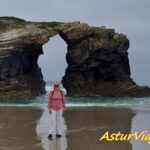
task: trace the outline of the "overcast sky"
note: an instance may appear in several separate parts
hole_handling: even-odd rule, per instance
[[[22,18],[27,20],[34,21],[65,21],[63,22],[72,21],[79,21],[87,23],[90,25],[94,25],[99,26],[104,25],[108,28],[114,28],[117,32],[121,33],[126,34],[130,41],[129,55],[131,71],[132,75],[131,76],[138,84],[143,85],[150,85],[150,61],[149,57],[150,53],[150,21],[149,17],[150,11],[150,0],[0,0],[0,16],[14,16]],[[67,51],[65,42],[58,36],[52,38],[48,43],[44,45],[44,50],[45,54],[41,55],[38,62],[42,69],[45,81],[52,80],[56,81],[61,79],[64,74],[65,69],[67,66],[65,59],[65,55]]]

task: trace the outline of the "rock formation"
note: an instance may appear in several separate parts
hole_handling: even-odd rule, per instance
[[[64,41],[68,44],[66,58],[68,65],[65,75],[62,79],[63,86],[66,88],[68,96],[89,96],[93,95],[112,96],[150,96],[150,88],[136,85],[136,83],[130,78],[130,69],[128,55],[129,41],[125,35],[116,33],[113,29],[107,29],[104,27],[98,27],[88,26],[88,24],[77,22],[68,23],[58,22],[31,22],[13,17],[0,17],[0,99],[21,99],[34,97],[45,93],[45,82],[41,70],[38,65],[38,58],[43,52],[42,46],[58,33]]]

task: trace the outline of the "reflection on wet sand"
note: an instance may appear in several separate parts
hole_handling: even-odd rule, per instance
[[[88,107],[90,108],[84,107],[85,108],[80,107],[82,108],[70,108],[66,110],[65,114],[65,118],[68,129],[67,137],[69,150],[81,150],[85,149],[90,150],[132,150],[132,146],[129,141],[125,142],[121,141],[122,142],[116,141],[118,142],[112,141],[99,141],[99,139],[107,130],[111,133],[118,132],[116,131],[120,131],[123,133],[130,133],[131,127],[131,123],[133,115],[134,117],[133,111],[127,108],[95,107]]]
[[[36,122],[40,117],[42,112],[41,110],[37,108],[27,107],[19,107],[11,106],[13,107],[7,106],[9,107],[2,106],[0,108],[0,150],[42,150],[41,143],[40,145],[40,140],[37,139],[37,134],[36,136],[35,128],[37,123]]]
[[[122,141],[118,142],[112,141],[99,141],[99,138],[107,131],[113,133],[119,131],[123,133],[131,133],[131,125],[132,127],[132,132],[136,130],[149,130],[149,123],[148,119],[150,115],[150,110],[142,111],[136,111],[136,116],[132,109],[120,107],[71,107],[67,108],[64,114],[64,119],[62,124],[63,134],[62,138],[56,138],[52,140],[48,140],[48,132],[50,128],[51,124],[51,117],[45,105],[40,107],[42,108],[32,107],[3,106],[0,106],[0,150],[85,150],[83,149],[90,150],[138,150],[138,146],[139,147],[145,150],[149,149],[147,144],[146,146],[144,142],[138,142],[130,141],[126,141],[128,142]]]
[[[65,119],[62,124],[63,134],[62,138],[57,138],[50,140],[47,138],[49,129],[51,124],[51,117],[48,112],[46,106],[42,108],[30,107],[0,107],[0,150],[18,150],[20,149],[25,150],[29,149],[30,150],[67,150],[65,149],[72,150],[81,150],[85,149],[90,150],[102,150],[100,149],[109,150],[121,150],[131,150],[132,148],[130,142],[100,142],[99,138],[107,129],[111,132],[117,131],[119,130],[123,132],[130,133],[131,126],[131,122],[133,115],[132,111],[130,109],[120,108],[96,107],[91,107],[79,108],[75,107],[69,108],[65,111],[64,116]]]
[[[150,131],[150,108],[145,108],[147,109],[142,109],[136,110],[136,114],[132,120],[132,129],[131,131],[132,133],[137,132],[139,133],[145,130]],[[131,139],[132,147],[133,150],[149,150],[150,148],[150,144],[146,143],[149,141],[142,141],[140,140],[136,141],[133,139]]]
[[[66,150],[67,148],[67,140],[65,136],[63,136],[63,137],[51,140],[50,140],[47,138],[42,138],[41,140],[42,146],[44,150]]]
[[[49,113],[47,108],[45,106],[45,108],[41,117],[37,123],[36,131],[38,136],[41,141],[42,146],[44,150],[66,150],[67,148],[67,142],[66,135],[67,125],[66,127],[64,118],[63,116],[63,121],[61,125],[62,131],[62,136],[61,138],[57,138],[55,137],[54,139],[50,140],[46,137],[48,137],[48,132],[51,126],[51,115]]]

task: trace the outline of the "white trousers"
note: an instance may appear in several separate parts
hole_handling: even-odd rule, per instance
[[[62,115],[62,109],[58,109],[60,110],[52,110],[51,113],[51,120],[52,118],[51,122],[52,124],[51,125],[51,129],[49,130],[49,134],[56,135],[56,134],[60,134],[61,136],[62,126],[62,118],[63,120]]]

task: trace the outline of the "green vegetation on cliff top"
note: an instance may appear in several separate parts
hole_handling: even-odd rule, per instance
[[[18,18],[10,16],[3,16],[1,17],[0,18],[0,29],[3,30],[4,30],[12,28],[21,28],[23,27],[27,24],[32,24],[41,29],[53,28],[57,27],[62,23],[58,22],[53,21],[55,22],[32,22],[26,21],[23,19]]]
[[[4,29],[3,30],[11,28],[16,28],[23,27],[24,26],[26,21],[22,19],[14,17],[8,16],[2,16],[4,17],[0,17],[0,29]]]
[[[0,16],[0,20],[5,20],[12,21],[10,20],[17,22],[25,22],[25,20],[23,19],[18,18],[11,16],[2,16],[1,18]]]
[[[61,23],[59,22],[41,22],[38,27],[42,29],[50,28],[54,28],[59,26]]]

